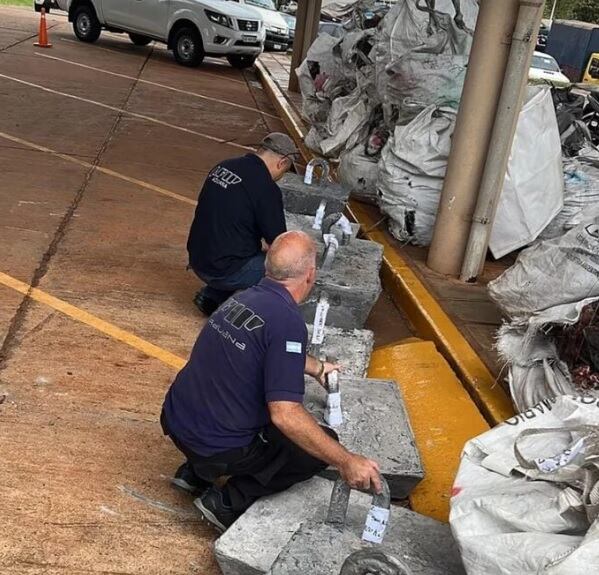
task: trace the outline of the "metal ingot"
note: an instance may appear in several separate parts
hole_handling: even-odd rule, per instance
[[[342,371],[339,375],[339,386],[342,420],[340,424],[333,426],[342,444],[350,451],[362,454],[373,459],[379,463],[381,472],[389,485],[391,495],[394,499],[405,498],[424,477],[424,472],[407,412],[399,389],[395,382],[387,380],[367,379],[343,375]],[[311,378],[306,380],[306,389],[304,399],[304,407],[323,425],[327,425],[326,419],[328,394],[321,384]],[[331,466],[321,474],[327,478],[336,479],[339,472]]]
[[[322,292],[326,293],[330,306],[327,323],[332,326],[350,329],[363,327],[381,291],[381,285],[379,274],[383,256],[383,246],[375,242],[356,239],[347,244],[334,249],[334,255],[329,247],[327,264],[318,270],[315,287],[301,306],[302,312],[307,322],[312,321],[318,300]],[[318,262],[327,260],[327,249],[324,244],[318,244]]]
[[[362,573],[352,569],[356,566],[346,562],[348,556],[367,549],[369,553],[375,551],[386,557],[401,558],[401,562],[396,559],[395,571],[386,571],[390,575],[465,575],[460,555],[448,526],[398,506],[393,508],[389,516],[382,542],[377,544],[363,538],[368,529],[364,525],[365,513],[371,514],[373,507],[377,507],[380,501],[369,503],[365,495],[348,506],[347,487],[340,494],[335,491],[342,488],[336,483],[330,508],[325,523],[310,519],[301,525],[273,564],[269,575],[332,575],[346,569],[345,573]],[[385,571],[370,570],[365,573],[385,575]],[[376,531],[379,521],[375,521],[369,529]],[[371,568],[377,564],[370,563]]]
[[[285,212],[286,225],[288,230],[292,230],[303,231],[319,243],[323,242],[322,233],[322,222],[317,230],[314,227],[315,215],[296,214],[289,212]],[[356,223],[351,223],[352,240],[356,238],[359,232],[360,226]]]
[[[329,170],[327,161],[321,159],[312,161],[307,165],[306,176],[290,173],[286,174],[278,183],[282,191],[285,210],[294,213],[312,215],[316,214],[321,200],[327,200],[326,213],[343,212],[349,197],[349,192],[340,185],[329,180]],[[321,177],[317,181],[313,171],[315,166],[320,166],[324,169]],[[311,183],[305,183],[307,178]],[[310,178],[305,177],[310,173]]]

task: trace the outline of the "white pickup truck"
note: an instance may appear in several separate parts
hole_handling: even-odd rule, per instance
[[[206,56],[226,57],[231,65],[239,69],[251,66],[264,48],[266,30],[262,17],[257,10],[224,0],[54,0],[59,8],[66,11],[77,38],[85,42],[96,42],[103,28],[113,32],[126,32],[135,45],[144,45],[153,40],[164,42],[173,52],[177,62],[186,66],[198,66]]]

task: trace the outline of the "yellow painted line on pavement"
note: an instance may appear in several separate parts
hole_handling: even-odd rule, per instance
[[[93,170],[147,189],[171,198],[194,206],[197,205],[197,201],[163,188],[141,180],[134,178],[104,167],[94,165],[71,155],[65,154],[44,146],[39,145],[4,132],[0,132],[0,137],[35,150],[49,154],[64,160],[81,166]]]
[[[102,319],[30,285],[0,271],[0,284],[12,289],[38,302],[46,305],[73,319],[91,327],[114,339],[126,344],[131,347],[176,369],[181,369],[187,362],[182,358]]]
[[[164,84],[151,81],[120,73],[115,72],[66,59],[37,52],[35,52],[35,55],[51,60],[75,66],[109,75],[126,79],[182,94],[191,96],[208,101],[218,103],[256,113],[279,120],[278,116],[265,112],[257,108],[240,104],[194,92],[180,89]]]
[[[213,136],[184,127],[169,123],[150,116],[126,110],[97,101],[52,89],[45,86],[0,73],[0,77],[14,82],[34,88],[53,94],[100,107],[142,120],[197,136],[217,143],[251,151],[256,151],[253,147],[248,146]]]

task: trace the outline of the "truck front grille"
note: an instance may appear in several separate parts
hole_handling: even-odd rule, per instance
[[[247,20],[243,20],[239,19],[238,22],[239,27],[240,31],[247,32],[254,32],[258,31],[259,24],[258,21]]]

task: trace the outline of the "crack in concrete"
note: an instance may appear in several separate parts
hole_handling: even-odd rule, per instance
[[[249,92],[256,105],[256,108],[269,115],[269,116],[273,116],[268,112],[266,112],[260,104],[255,94],[256,88],[252,85],[251,80],[248,76],[249,76],[249,72],[243,70],[242,74],[246,84]],[[266,118],[262,113],[260,118],[267,133],[273,131]],[[281,122],[280,117],[276,117],[272,118],[280,122]],[[258,78],[253,78],[253,81],[258,81]]]
[[[22,43],[35,38],[38,36],[38,33],[34,33],[33,35],[28,36],[25,38],[21,40],[19,40],[5,47],[0,49],[0,53],[4,52]],[[46,30],[50,31],[53,27],[54,28],[59,25],[57,24],[53,24],[55,25],[48,25]],[[26,33],[28,32],[24,31],[22,32]]]
[[[128,103],[153,52],[153,46],[147,54],[136,76],[136,80],[132,84],[116,117],[102,144],[89,168],[86,172],[82,183],[66,211],[54,233],[52,240],[33,274],[28,292],[23,298],[10,322],[7,332],[0,348],[0,374],[6,369],[9,359],[17,344],[22,340],[18,336],[24,324],[32,305],[31,290],[37,287],[47,272],[52,258],[56,253],[61,242],[65,237],[69,223],[70,223],[101,160],[111,142],[122,119]]]

